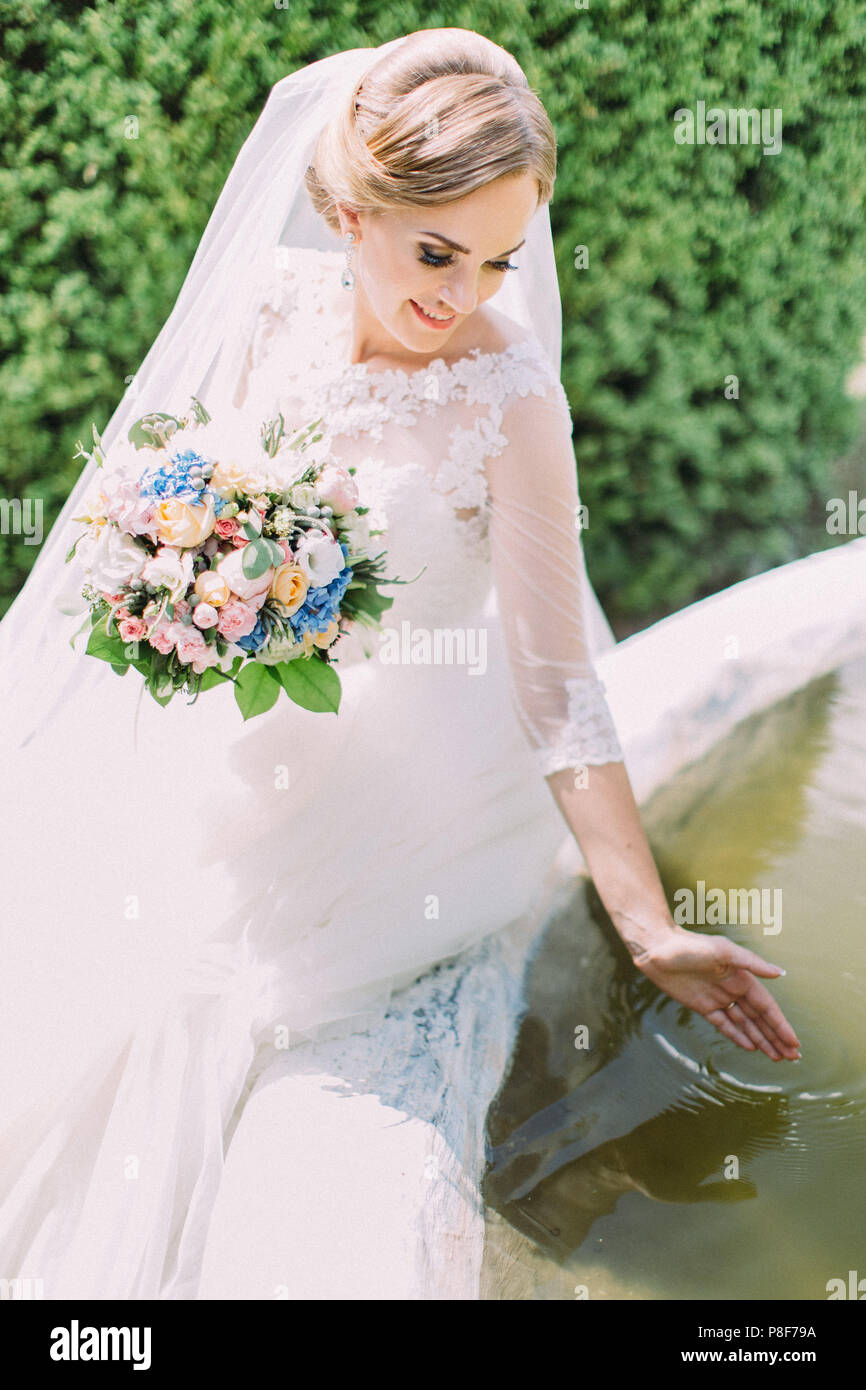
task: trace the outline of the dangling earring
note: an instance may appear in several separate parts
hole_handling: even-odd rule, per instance
[[[355,234],[350,231],[345,234],[344,240],[346,260],[346,264],[341,276],[341,284],[344,289],[351,290],[355,287],[355,277],[351,267],[351,261],[354,251]]]

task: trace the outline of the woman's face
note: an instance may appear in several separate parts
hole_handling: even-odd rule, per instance
[[[352,264],[356,278],[356,343],[365,355],[393,352],[396,343],[412,353],[435,355],[456,335],[469,316],[496,293],[508,275],[516,273],[512,258],[523,241],[529,223],[538,206],[538,181],[530,172],[501,177],[455,202],[432,207],[408,207],[373,213],[340,210],[342,232],[355,231],[356,253]]]

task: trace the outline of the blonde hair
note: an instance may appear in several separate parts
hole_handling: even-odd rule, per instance
[[[380,211],[399,205],[437,205],[462,197],[498,177],[532,172],[539,183],[539,205],[551,200],[556,172],[556,141],[551,122],[517,61],[502,48],[472,31],[449,28],[413,32],[396,50],[373,66],[354,90],[348,103],[322,131],[304,180],[315,209],[335,231],[339,231],[338,202],[357,211]]]

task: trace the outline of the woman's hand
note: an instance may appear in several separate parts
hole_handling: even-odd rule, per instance
[[[704,1016],[723,1034],[747,1050],[759,1048],[774,1060],[799,1060],[799,1041],[775,1000],[755,976],[778,978],[784,971],[724,937],[696,933],[674,927],[664,938],[634,955],[634,962],[649,979],[672,998]]]

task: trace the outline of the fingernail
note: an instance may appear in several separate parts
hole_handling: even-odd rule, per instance
[[[784,976],[788,973],[787,972],[786,970],[782,968],[777,966],[776,968],[780,971],[780,975]]]

